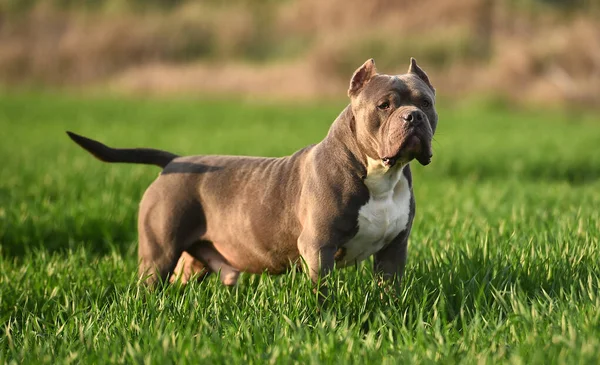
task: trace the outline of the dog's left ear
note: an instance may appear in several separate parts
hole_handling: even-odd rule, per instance
[[[408,71],[408,73],[411,73],[416,75],[417,76],[429,86],[435,95],[435,89],[431,83],[426,73],[418,66],[416,61],[415,59],[411,57],[410,64]]]

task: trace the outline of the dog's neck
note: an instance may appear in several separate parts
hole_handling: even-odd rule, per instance
[[[335,151],[337,156],[343,158],[345,163],[349,164],[353,169],[357,171],[362,178],[366,177],[369,164],[368,160],[376,158],[378,156],[369,156],[366,152],[365,146],[362,146],[358,140],[356,130],[356,119],[352,111],[351,105],[348,105],[340,114],[333,123],[330,128],[327,135],[321,143],[327,145]]]

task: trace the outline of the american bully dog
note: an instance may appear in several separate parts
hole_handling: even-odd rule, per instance
[[[144,148],[116,149],[67,131],[74,141],[102,161],[158,165],[164,170],[147,189],[140,203],[138,227],[139,239],[139,274],[149,284],[176,279],[186,282],[193,276],[201,278],[210,273],[220,273],[220,280],[226,285],[235,285],[241,272],[280,274],[292,268],[304,267],[315,284],[334,268],[353,265],[374,255],[374,269],[378,276],[396,286],[402,277],[407,257],[407,246],[415,211],[410,163],[414,158],[422,165],[430,164],[432,156],[431,142],[439,119],[435,109],[435,91],[426,74],[412,58],[407,74],[393,76],[377,73],[372,58],[357,69],[351,79],[348,94],[350,102],[333,123],[324,139],[319,143],[306,147],[287,157],[275,158],[209,155],[181,156],[165,151]]]

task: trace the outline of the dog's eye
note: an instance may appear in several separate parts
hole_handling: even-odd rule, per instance
[[[381,110],[385,110],[389,109],[390,105],[391,104],[387,101],[386,101],[384,102],[383,102],[376,107]]]
[[[428,100],[423,100],[422,102],[422,106],[423,108],[427,108],[431,106],[431,102]]]

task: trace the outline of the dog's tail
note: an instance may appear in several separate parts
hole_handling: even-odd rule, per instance
[[[101,161],[115,163],[128,163],[149,164],[158,166],[163,168],[173,160],[179,156],[175,154],[161,150],[146,148],[119,149],[109,147],[99,142],[76,134],[69,131],[67,131],[68,136],[76,143]]]

